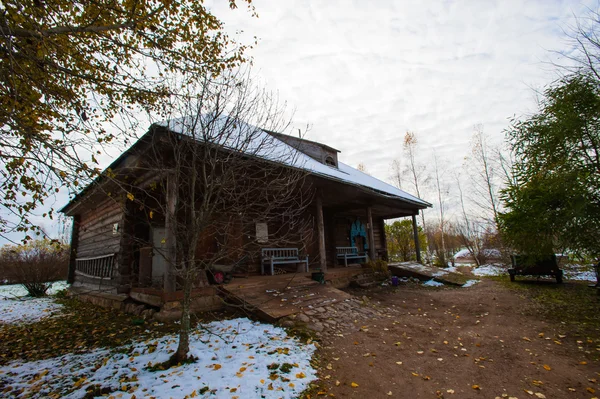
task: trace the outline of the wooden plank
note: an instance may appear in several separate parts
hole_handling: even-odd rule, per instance
[[[112,228],[113,224],[121,221],[122,214],[123,213],[119,212],[103,220],[99,220],[92,224],[83,225],[81,231],[80,239],[83,239],[95,236],[95,235],[102,234],[109,231],[112,235]]]

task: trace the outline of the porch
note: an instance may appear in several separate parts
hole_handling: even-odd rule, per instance
[[[271,276],[253,276],[248,278],[236,279],[231,283],[220,286],[219,290],[228,302],[235,303],[245,310],[268,322],[273,322],[288,316],[311,309],[315,309],[345,301],[353,297],[338,288],[346,288],[353,278],[364,273],[365,269],[359,266],[353,266],[346,268],[329,271],[326,275],[326,284],[322,284],[311,279],[311,273],[286,274]]]

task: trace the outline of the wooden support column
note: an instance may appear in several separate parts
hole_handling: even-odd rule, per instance
[[[389,261],[389,257],[387,243],[387,239],[385,225],[385,221],[382,217],[382,219],[380,219],[381,224],[380,229],[381,227],[381,232],[383,244],[384,252],[384,258],[383,260],[387,262]]]
[[[369,244],[369,257],[371,260],[375,260],[375,256],[376,254],[375,250],[374,229],[373,221],[372,216],[372,208],[369,206],[367,209],[368,238]]]
[[[166,263],[167,269],[164,276],[164,286],[163,288],[165,292],[174,292],[176,288],[175,285],[175,269],[177,253],[176,252],[176,230],[177,226],[176,217],[176,210],[178,198],[178,189],[175,175],[171,173],[167,177],[166,204],[166,219],[165,223],[166,237]]]
[[[414,236],[415,248],[417,261],[418,263],[422,263],[421,256],[421,252],[419,239],[418,228],[416,219],[416,215],[412,215],[413,232]]]
[[[317,221],[318,239],[320,266],[322,273],[327,271],[326,257],[325,238],[324,218],[323,214],[322,199],[320,193],[317,193],[316,203],[317,209]]]
[[[79,232],[80,216],[75,214],[72,221],[73,225],[72,226],[71,236],[70,253],[68,272],[67,281],[68,284],[73,284],[75,277],[76,263],[77,251],[79,236]]]

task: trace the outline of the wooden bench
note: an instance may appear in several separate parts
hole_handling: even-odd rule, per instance
[[[265,265],[269,266],[270,274],[274,275],[274,265],[283,264],[296,264],[305,263],[305,272],[309,272],[308,255],[304,258],[299,258],[299,252],[297,248],[263,248],[261,254],[261,274],[265,275],[264,270]]]
[[[554,276],[558,284],[562,283],[563,271],[559,269],[557,259],[555,255],[551,255],[541,258],[536,258],[524,255],[512,255],[511,258],[512,268],[508,270],[511,281],[515,281],[515,275],[525,275],[542,276],[547,275]]]
[[[348,259],[364,259],[364,263],[368,262],[368,256],[366,253],[362,255],[358,253],[358,247],[336,247],[336,253],[337,259],[343,259],[346,267],[348,266]]]

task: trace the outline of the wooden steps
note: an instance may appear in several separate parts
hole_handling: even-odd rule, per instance
[[[352,296],[329,285],[323,285],[311,279],[310,273],[298,273],[273,276],[257,276],[244,279],[236,279],[232,283],[221,286],[222,293],[230,299],[236,302],[266,321],[273,322],[283,317],[303,311],[320,307],[351,298]]]

